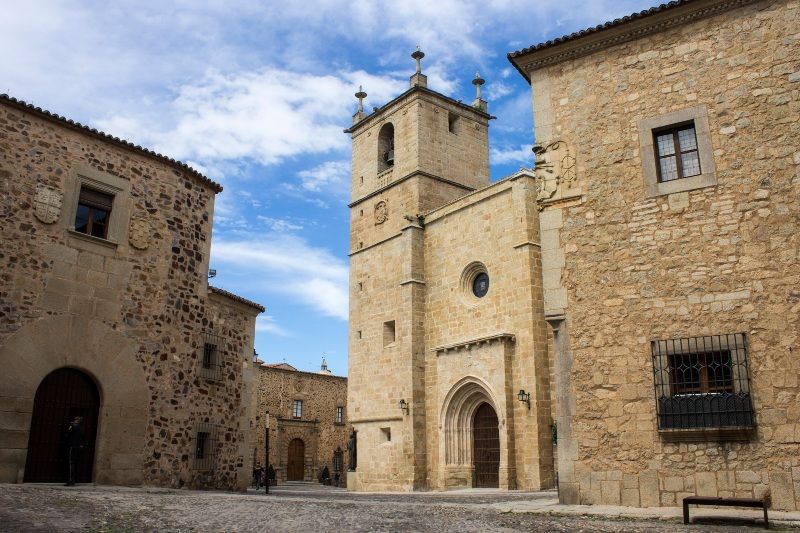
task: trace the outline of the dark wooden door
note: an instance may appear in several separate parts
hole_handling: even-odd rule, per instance
[[[65,437],[69,422],[77,416],[82,416],[84,420],[84,447],[79,454],[76,481],[80,483],[92,482],[92,475],[99,408],[100,403],[98,390],[92,379],[81,371],[70,368],[62,368],[52,372],[45,377],[37,389],[34,401],[24,478],[24,482],[63,482],[67,480],[68,474],[67,453]]]
[[[476,412],[473,419],[473,446],[474,486],[481,488],[497,488],[499,484],[499,470],[500,454],[498,418],[493,408],[487,403],[483,403]]]
[[[304,442],[300,438],[296,438],[289,442],[287,466],[287,481],[300,481],[304,480],[304,472],[305,450]]]

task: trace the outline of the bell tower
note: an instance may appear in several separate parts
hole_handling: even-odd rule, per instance
[[[350,227],[349,348],[348,417],[358,435],[358,469],[347,478],[349,490],[410,490],[426,488],[424,298],[424,214],[489,184],[488,127],[492,118],[480,93],[484,80],[475,74],[476,99],[470,106],[428,88],[421,62],[425,55],[419,48],[411,55],[417,65],[407,90],[370,114],[363,111],[366,92],[360,87],[355,95],[359,103],[350,128],[344,131],[352,135],[352,174]]]

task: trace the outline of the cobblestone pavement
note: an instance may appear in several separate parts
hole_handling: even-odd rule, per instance
[[[72,488],[50,485],[0,485],[0,531],[29,531],[40,532],[73,531],[122,532],[157,531],[162,532],[217,531],[322,532],[327,531],[456,532],[460,533],[493,531],[602,532],[757,531],[751,524],[723,523],[684,526],[677,521],[617,520],[582,517],[522,514],[503,512],[502,508],[511,502],[540,497],[537,493],[492,493],[354,494],[341,491],[315,492],[311,493],[283,491],[268,496],[254,491],[244,494],[158,489],[81,486]]]

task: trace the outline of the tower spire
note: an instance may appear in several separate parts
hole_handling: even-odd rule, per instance
[[[412,88],[417,86],[422,87],[427,87],[427,76],[421,73],[421,60],[426,56],[421,50],[418,44],[416,50],[410,56],[415,60],[416,64],[416,69],[415,74],[412,75],[410,79],[410,85]]]

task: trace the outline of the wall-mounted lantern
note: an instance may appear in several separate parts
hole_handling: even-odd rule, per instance
[[[527,393],[525,390],[521,389],[517,395],[518,400],[521,402],[526,403],[529,410],[530,410],[530,393]]]
[[[406,399],[401,399],[399,402],[399,406],[401,410],[402,411],[407,415],[409,414],[409,410],[410,408],[409,404],[404,400]]]

